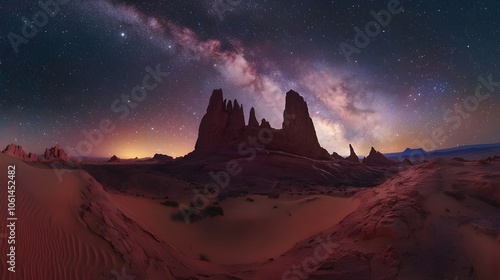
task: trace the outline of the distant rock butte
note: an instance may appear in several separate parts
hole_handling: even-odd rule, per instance
[[[173,157],[167,155],[159,154],[155,154],[153,158],[155,160],[165,162],[169,162],[173,160]]]
[[[39,161],[38,157],[36,154],[30,153],[28,155],[20,145],[10,144],[2,151],[3,154],[7,154],[8,155],[13,156],[27,162],[35,162]]]
[[[367,165],[368,166],[388,166],[393,165],[396,163],[388,159],[381,153],[377,151],[372,147],[369,156],[363,159],[363,164]]]
[[[120,161],[120,157],[119,159],[116,155],[114,155],[106,162],[110,163],[112,162],[116,162]]]
[[[350,154],[346,159],[346,160],[357,163],[360,163],[360,159],[359,158],[355,152],[351,144],[349,146],[350,150]]]
[[[261,124],[258,123],[254,107],[250,111],[249,120],[248,125],[245,125],[243,106],[239,104],[237,100],[233,102],[224,100],[222,90],[213,90],[207,109],[207,111],[201,122],[199,129],[198,139],[195,146],[194,154],[218,152],[218,150],[230,147],[237,148],[240,143],[247,141],[248,137],[255,137],[262,133],[262,129],[271,129],[273,138],[271,142],[266,145],[266,149],[284,152],[316,159],[332,159],[327,151],[320,146],[312,120],[309,114],[307,104],[303,98],[297,92],[289,91],[286,95],[286,101],[284,113],[284,121],[281,129],[275,129],[271,127],[268,121],[262,119]]]
[[[421,155],[426,155],[427,153],[424,149],[420,148],[416,149],[406,148],[405,151],[403,151],[402,155],[404,156]]]
[[[72,162],[74,161],[64,150],[59,144],[55,144],[57,145],[49,149],[46,149],[44,153],[43,159],[47,161],[57,161]]]

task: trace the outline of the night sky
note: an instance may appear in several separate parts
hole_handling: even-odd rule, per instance
[[[500,75],[500,1],[404,1],[394,7],[390,23],[376,35],[376,26],[372,24],[370,43],[350,55],[348,61],[340,46],[343,42],[355,48],[356,26],[361,30],[375,18],[370,11],[387,10],[389,1],[322,1],[212,0],[143,1],[71,0],[59,6],[59,11],[45,20],[40,12],[38,32],[28,39],[22,35],[23,16],[31,20],[36,13],[43,10],[38,1],[2,0],[0,4],[0,119],[0,146],[14,142],[23,146],[25,150],[39,153],[56,143],[74,149],[86,139],[82,131],[98,129],[103,119],[109,119],[108,132],[89,149],[80,149],[91,156],[147,157],[157,152],[179,157],[193,150],[198,128],[213,89],[222,88],[226,98],[235,99],[244,104],[246,120],[251,107],[256,107],[257,119],[266,118],[275,129],[281,127],[285,93],[291,88],[302,94],[308,103],[320,142],[329,151],[347,155],[350,142],[360,154],[367,154],[372,145],[383,152],[403,151],[406,147],[444,148],[467,144],[500,142]],[[146,94],[138,96],[145,76],[157,71],[156,78],[149,79]],[[130,97],[134,88],[137,99]],[[18,45],[15,53],[12,41]]]

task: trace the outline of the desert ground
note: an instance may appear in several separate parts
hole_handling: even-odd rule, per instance
[[[166,201],[188,204],[192,197],[188,194],[173,195],[179,179],[167,173],[163,176],[145,176],[124,188],[113,186],[113,178],[101,184],[84,169],[101,169],[119,176],[129,176],[138,165],[129,166],[104,164],[65,170],[64,180],[59,182],[56,171],[41,163],[26,163],[8,155],[0,154],[0,168],[14,164],[17,168],[17,279],[113,279],[129,275],[138,279],[306,279],[377,279],[498,279],[500,272],[500,185],[500,158],[477,161],[448,160],[438,159],[412,166],[375,187],[341,188],[311,185],[306,193],[282,187],[280,197],[270,196],[273,185],[260,189],[258,193],[234,192],[215,202],[223,209],[223,215],[208,217],[189,223],[172,218],[180,209],[162,204]],[[2,279],[15,279],[6,270],[6,256],[2,253]],[[7,208],[7,196],[2,192],[0,208]],[[138,186],[144,184],[145,194],[137,194]],[[189,188],[194,182],[185,181],[179,187]],[[3,238],[0,248],[5,253],[8,248]],[[6,211],[1,211],[0,220],[6,220]],[[159,191],[162,184],[170,187]]]

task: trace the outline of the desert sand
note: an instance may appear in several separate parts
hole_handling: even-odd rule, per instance
[[[193,274],[184,266],[196,267],[198,262],[180,261],[178,257],[179,253],[164,243],[156,239],[154,235],[141,227],[122,212],[112,199],[90,175],[82,170],[68,171],[64,176],[64,181],[59,181],[54,170],[33,167],[22,161],[8,155],[0,154],[0,168],[7,171],[7,165],[16,165],[17,174],[16,209],[16,273],[7,272],[6,254],[8,246],[4,238],[0,239],[1,260],[0,269],[3,279],[112,279],[126,275],[133,275],[141,279],[173,279]],[[3,191],[0,197],[0,219],[5,223],[7,216],[7,194]],[[2,189],[6,187],[5,178],[1,183]]]
[[[205,219],[188,224],[170,219],[178,209],[160,204],[164,199],[132,196],[110,189],[106,190],[86,172],[80,169],[68,171],[61,183],[52,169],[36,167],[8,155],[0,155],[0,168],[5,169],[9,163],[17,166],[17,271],[15,276],[6,272],[6,255],[1,254],[2,279],[115,279],[117,275],[133,276],[137,279],[300,279],[302,275],[315,279],[497,279],[500,274],[500,231],[499,160],[473,161],[469,162],[437,160],[415,166],[389,179],[379,186],[360,191],[351,197],[286,193],[275,199],[255,194],[230,197],[219,202],[225,215]],[[4,192],[0,198],[0,208],[7,208]],[[6,239],[1,239],[0,251],[7,251]],[[318,248],[324,258],[313,259]],[[331,252],[325,255],[324,243],[328,243]],[[7,212],[1,211],[0,220],[5,221]]]
[[[298,242],[305,238],[334,226],[359,206],[359,200],[348,198],[341,198],[326,196],[314,196],[298,199],[293,197],[276,199],[256,195],[227,199],[220,203],[225,215],[188,224],[183,221],[173,221],[170,217],[179,209],[164,206],[154,200],[116,194],[112,196],[117,203],[128,210],[140,221],[165,242],[194,258],[204,255],[212,262],[226,264],[246,264],[256,262],[262,262],[278,257]],[[254,200],[249,203],[248,198]]]
[[[458,158],[398,162],[390,160],[372,147],[369,156],[361,161],[351,145],[349,158],[329,153],[319,145],[306,102],[297,92],[287,92],[284,116],[293,113],[297,118],[284,121],[282,129],[273,129],[265,119],[258,125],[254,109],[249,124],[245,123],[242,106],[223,99],[222,91],[215,90],[201,124],[199,139],[193,152],[179,159],[157,154],[152,160],[119,160],[116,156],[106,163],[74,161],[59,145],[46,150],[43,157],[24,152],[20,145],[10,144],[0,156],[0,172],[7,172],[7,165],[16,165],[16,274],[7,272],[7,235],[0,236],[1,279],[139,279],[298,280],[302,279],[347,280],[388,280],[453,279],[500,280],[500,156],[471,160]],[[262,135],[262,131],[277,136],[268,149],[254,143],[254,148],[241,152],[238,145]],[[188,223],[179,218],[179,203],[191,208],[204,208]],[[7,222],[7,191],[0,193],[0,221]],[[213,200],[201,207],[193,196],[202,192]],[[8,180],[3,176],[0,190],[6,190]]]

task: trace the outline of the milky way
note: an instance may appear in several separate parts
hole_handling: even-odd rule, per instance
[[[3,37],[0,56],[0,144],[17,143],[29,151],[38,152],[57,143],[74,149],[106,119],[113,123],[113,129],[92,146],[89,156],[143,157],[159,153],[180,156],[193,150],[199,124],[213,89],[222,88],[226,98],[236,99],[244,105],[246,118],[251,107],[256,107],[257,118],[266,118],[276,129],[281,127],[285,93],[293,88],[306,98],[321,145],[331,152],[347,154],[349,142],[363,155],[373,146],[384,152],[398,151],[407,147],[442,148],[466,144],[499,142],[500,94],[499,51],[500,5],[498,1],[455,1],[451,4],[425,1],[290,1],[69,1],[45,9],[35,2],[8,0],[0,3],[1,33]],[[30,39],[23,35],[23,16],[31,22],[40,11],[52,12]],[[151,88],[137,98],[139,88],[144,88],[144,79],[154,71],[160,71],[161,75],[150,79]],[[371,33],[369,44],[361,46],[358,32]],[[384,25],[376,32],[376,17],[390,14]],[[357,51],[347,56],[341,44],[353,46]]]

